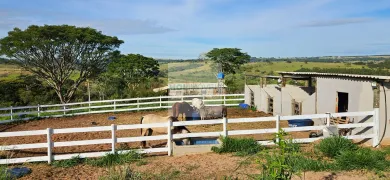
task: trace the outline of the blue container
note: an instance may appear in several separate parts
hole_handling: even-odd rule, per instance
[[[109,115],[108,120],[115,120],[117,118],[114,116],[110,116]]]
[[[219,144],[218,140],[214,138],[207,139],[203,138],[201,139],[191,139],[190,141],[190,145],[202,145],[215,144]],[[183,141],[181,140],[174,140],[175,144],[179,146],[182,145],[183,145]]]
[[[249,107],[249,105],[244,103],[240,103],[239,106],[240,108],[244,109],[248,109]]]
[[[220,79],[224,79],[225,75],[224,77],[224,73],[220,72],[219,74],[218,72],[217,78]]]
[[[314,125],[314,121],[310,119],[298,119],[294,120],[288,120],[288,126],[291,127],[299,127],[308,126],[312,126]]]
[[[191,144],[194,145],[201,145],[214,144],[218,144],[218,143],[217,139],[200,139],[202,140],[197,140],[191,141]]]
[[[190,121],[193,120],[200,120],[201,118],[200,119],[200,114],[198,112],[194,111],[191,116],[192,117],[187,118],[186,116],[186,120]]]

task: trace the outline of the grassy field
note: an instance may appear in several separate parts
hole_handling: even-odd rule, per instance
[[[201,82],[207,82],[214,83],[217,81],[215,76],[217,72],[211,68],[211,63],[199,62],[180,62],[176,63],[169,63],[160,65],[160,70],[167,72],[166,78],[163,78],[166,83]],[[295,71],[301,68],[311,68],[315,67],[328,68],[362,68],[362,65],[357,65],[346,63],[330,63],[310,62],[306,63],[302,62],[294,62],[290,63],[284,62],[274,62],[270,63],[262,62],[256,62],[254,63],[249,63],[242,66],[241,71],[237,74],[262,75],[268,75],[270,74],[277,75],[277,71]],[[28,72],[22,70],[18,67],[14,65],[8,65],[0,64],[0,80],[11,80],[15,79],[22,74],[28,74]]]
[[[168,70],[168,73],[169,82],[177,82],[175,83],[184,82],[216,82],[215,72],[216,74],[217,72],[212,70],[210,63],[205,63],[201,62],[197,63],[182,62],[180,63],[174,63],[164,64],[161,66],[161,70]],[[271,63],[259,62],[249,63],[242,66],[241,71],[237,74],[260,75],[268,75],[270,74],[277,75],[277,71],[295,71],[301,68],[311,68],[315,67],[328,68],[362,68],[362,65],[357,65],[346,63],[330,63],[310,62],[306,63],[302,62],[294,62],[290,63],[284,62],[275,62]],[[174,68],[178,69],[181,68],[181,71],[169,71],[169,70]]]

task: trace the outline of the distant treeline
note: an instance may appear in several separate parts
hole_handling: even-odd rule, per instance
[[[307,68],[302,68],[295,71],[296,72],[310,72],[325,73],[329,73],[348,74],[352,74],[371,75],[378,75],[389,76],[390,74],[390,73],[388,70],[376,68],[375,69],[367,68],[361,68],[363,69],[355,68],[321,68],[315,67],[311,69]]]
[[[269,58],[259,58],[253,57],[251,58],[251,62],[279,62],[283,61],[290,62],[294,61],[299,62],[325,62],[340,63],[344,62],[361,61],[382,61],[390,58],[380,57],[367,57],[363,56],[361,57],[342,57],[338,58],[328,57],[312,57],[292,58],[273,58],[275,57]]]
[[[299,62],[323,62],[340,63],[344,62],[363,61],[381,61],[389,59],[388,55],[380,55],[384,57],[374,56],[353,56],[333,57],[307,57],[287,58],[277,58],[273,57],[269,58],[263,57],[251,57],[250,62],[284,62],[282,61],[290,62],[294,62],[292,61]],[[160,59],[156,59],[160,64],[178,62],[195,62],[204,61],[200,59],[172,59],[168,60]]]

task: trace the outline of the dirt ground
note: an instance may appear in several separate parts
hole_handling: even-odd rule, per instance
[[[148,111],[136,112],[118,113],[94,114],[60,118],[52,118],[25,122],[25,123],[9,125],[0,125],[0,132],[24,131],[31,130],[43,130],[47,128],[59,129],[62,128],[88,127],[99,126],[108,126],[112,124],[122,125],[127,124],[139,124],[141,116],[152,113],[163,116],[167,116],[169,114],[168,109],[164,111]],[[107,139],[111,138],[111,132],[109,131],[101,132],[74,133],[60,134],[55,134],[52,138],[54,142],[102,139]],[[63,154],[87,152],[109,151],[111,148],[111,144],[100,144],[98,145],[91,145],[64,147],[55,147],[53,153],[56,154]],[[42,143],[46,142],[46,135],[38,135],[34,136],[27,136],[4,138],[0,138],[1,145],[14,145],[19,144]],[[258,129],[271,128],[275,128],[275,122],[259,122],[257,123],[240,123],[228,124],[228,129],[231,130]],[[256,112],[249,110],[245,110],[237,108],[228,108],[228,118],[253,117],[258,117],[271,116],[262,112]],[[32,149],[13,151],[12,158],[21,157],[44,156],[47,151],[45,147],[40,149]],[[192,132],[209,132],[222,131],[222,125],[195,125],[186,127]],[[117,137],[133,137],[140,136],[140,129],[135,130],[118,130],[116,133]],[[235,136],[233,137],[252,137],[258,140],[270,140],[274,136],[271,134],[259,134],[255,135]],[[139,148],[139,142],[134,142],[134,143],[118,143],[116,148],[124,147],[124,144],[128,147],[133,148]],[[294,138],[308,138],[309,132],[297,132],[292,134]],[[161,147],[165,146],[166,141],[160,140],[162,141],[149,141],[153,147]],[[282,121],[281,127],[287,127],[288,125],[286,121]],[[108,116],[115,116],[116,120],[108,120]],[[91,125],[94,121],[97,125]]]
[[[130,167],[133,171],[138,172],[152,179],[157,179],[157,177],[163,177],[166,179],[186,179],[190,180],[195,179],[211,179],[224,179],[224,177],[229,177],[241,179],[250,179],[248,175],[259,174],[259,164],[256,163],[256,158],[239,157],[227,154],[204,153],[206,154],[189,155],[176,157],[158,156],[145,158],[147,164],[140,165],[136,163],[115,167],[116,171],[120,168]],[[92,167],[88,165],[80,165],[69,168],[57,168],[44,163],[36,163],[27,165],[32,169],[32,173],[20,179],[28,180],[26,179],[48,179],[46,180],[57,179],[88,180],[88,179],[95,180],[110,173],[113,169]],[[306,172],[302,173],[301,177],[297,176],[293,177],[294,180],[299,180],[303,179],[308,180],[358,180],[379,179],[374,173],[362,171],[353,171],[349,172]]]

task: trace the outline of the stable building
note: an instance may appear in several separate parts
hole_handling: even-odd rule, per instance
[[[281,78],[290,77],[310,79],[315,80],[315,102],[316,100],[314,114],[325,113],[329,112],[333,113],[338,112],[348,112],[371,111],[375,108],[380,108],[380,135],[386,137],[390,137],[390,130],[389,123],[390,115],[388,115],[390,111],[390,107],[388,102],[390,102],[390,76],[359,75],[355,74],[318,73],[314,72],[280,72]],[[352,132],[352,134],[360,134],[371,133],[372,128],[355,128]],[[352,117],[352,121],[356,123],[359,122],[368,122],[372,121],[372,118],[362,117]],[[320,124],[324,122],[316,122]]]

